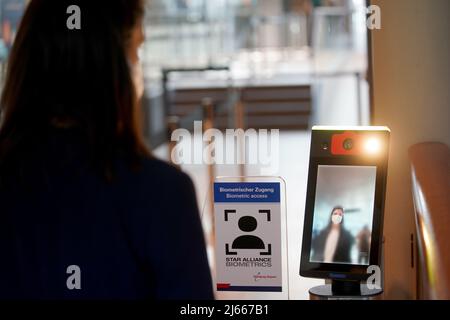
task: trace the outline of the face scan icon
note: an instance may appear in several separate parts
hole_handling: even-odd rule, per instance
[[[310,262],[325,263],[363,265],[369,265],[373,213],[375,192],[376,172],[376,167],[368,166],[342,166],[320,165],[318,169],[314,210],[310,258]]]
[[[240,236],[233,241],[232,245],[232,249],[264,249],[265,247],[264,242],[258,237],[254,235],[249,234],[245,234]],[[257,221],[255,217],[249,216],[244,216],[239,219],[238,224],[239,229],[244,232],[254,232],[257,228]]]

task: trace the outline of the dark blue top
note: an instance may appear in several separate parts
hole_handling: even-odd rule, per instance
[[[30,173],[26,180],[32,181],[29,185],[15,184],[0,192],[0,299],[209,299],[213,298],[210,272],[205,251],[204,239],[193,184],[188,176],[172,166],[155,159],[142,159],[142,169],[134,171],[119,160],[117,166],[117,175],[113,183],[107,182],[88,168],[83,151],[64,137],[58,137],[42,150],[31,162]],[[67,268],[73,265],[80,267],[80,289],[68,289],[67,281],[74,271],[67,272]],[[74,285],[77,279],[72,277],[69,282]]]

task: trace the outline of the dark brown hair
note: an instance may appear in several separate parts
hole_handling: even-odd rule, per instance
[[[54,132],[52,128],[76,128],[88,148],[92,164],[100,174],[109,179],[113,174],[113,163],[118,156],[123,156],[131,164],[136,164],[141,157],[148,154],[142,139],[137,120],[138,103],[126,54],[127,46],[131,32],[143,15],[143,4],[141,0],[32,0],[28,6],[21,23],[9,58],[6,79],[1,99],[2,121],[0,131],[0,179],[7,173],[12,165],[20,166],[21,160],[30,149],[46,142]],[[69,16],[66,9],[71,5],[78,5],[81,10],[81,30],[69,30],[66,23]]]
[[[341,210],[344,215],[344,208],[341,206],[336,206],[331,210],[331,214],[332,216],[335,210]]]

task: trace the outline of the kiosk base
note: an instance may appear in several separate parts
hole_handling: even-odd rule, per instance
[[[333,280],[332,284],[328,284],[314,287],[309,290],[310,300],[380,300],[382,296],[383,290],[381,289],[374,289],[370,290],[366,284],[362,284],[356,281],[349,281]]]

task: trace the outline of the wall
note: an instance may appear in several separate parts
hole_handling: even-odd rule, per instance
[[[372,0],[372,4],[380,6],[382,13],[382,30],[372,31],[373,77],[373,125],[388,125],[392,131],[391,147],[385,217],[385,289],[387,298],[415,298],[415,271],[411,266],[410,234],[414,232],[414,209],[412,204],[410,170],[407,154],[408,147],[416,143],[427,141],[440,141],[450,145],[450,63],[449,39],[450,35],[450,0]]]

